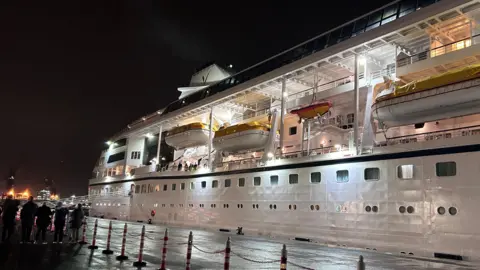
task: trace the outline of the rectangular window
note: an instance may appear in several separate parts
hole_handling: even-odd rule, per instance
[[[180,186],[181,190],[183,190],[185,189],[185,183],[181,183],[181,188]]]
[[[261,177],[254,177],[254,182],[253,180],[254,186],[260,186],[261,184]]]
[[[206,188],[206,181],[202,181],[201,184],[201,188]]]
[[[140,191],[140,185],[136,185],[135,188],[135,193],[139,193]]]
[[[450,162],[442,162],[436,163],[436,174],[438,177],[442,177],[455,176],[456,174],[456,162]]]
[[[348,170],[340,170],[336,172],[337,176],[336,179],[337,183],[345,183],[349,181],[349,174]]]
[[[109,156],[107,162],[108,163],[116,162],[121,160],[125,159],[125,152],[119,152],[121,153],[117,153]]]
[[[140,159],[141,155],[141,152],[139,151],[132,151],[131,154],[131,159]]]
[[[231,179],[225,179],[224,183],[224,187],[230,187],[231,185]]]
[[[212,188],[218,188],[218,180],[213,180],[212,183]]]
[[[295,126],[291,127],[289,129],[289,135],[293,135],[297,134],[297,127]]]
[[[290,174],[289,177],[289,184],[298,184],[299,180],[298,178],[298,174]]]
[[[164,185],[163,186],[163,191],[167,191],[168,187],[166,184]]]
[[[176,189],[176,184],[174,184],[176,183],[172,184],[172,191],[175,191]]]
[[[141,193],[146,193],[146,186],[144,183],[141,187]]]
[[[380,172],[379,168],[366,168],[364,171],[364,180],[367,181],[378,181],[380,178]]]
[[[245,178],[239,178],[238,185],[240,187],[244,187],[245,185]]]
[[[155,187],[155,192],[156,192],[160,191],[160,187],[161,186],[157,185]]]
[[[278,185],[279,178],[278,175],[274,175],[270,176],[270,181],[272,186],[274,186]]]
[[[312,172],[311,175],[310,181],[312,184],[316,184],[321,182],[321,173],[319,172]]]
[[[400,179],[413,179],[414,177],[414,165],[401,165],[397,167],[397,177]]]
[[[195,189],[195,183],[194,182],[190,182],[190,188],[191,190]]]

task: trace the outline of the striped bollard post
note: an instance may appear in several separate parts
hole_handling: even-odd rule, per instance
[[[230,260],[231,242],[231,240],[229,236],[226,243],[225,253],[224,266],[224,270],[229,270]]]
[[[360,255],[359,260],[357,266],[357,270],[365,270],[365,266],[364,259],[362,255]]]
[[[116,257],[116,259],[121,261],[129,259],[127,258],[129,257],[125,255],[126,238],[127,232],[127,223],[125,223],[124,228],[123,236],[122,241],[121,253],[120,255]]]
[[[143,261],[143,251],[144,245],[145,229],[145,225],[143,225],[142,230],[140,242],[140,248],[139,250],[138,261],[133,263],[133,266],[138,267],[142,267],[146,266],[146,262]]]
[[[286,246],[284,243],[282,248],[281,255],[281,261],[280,270],[286,270],[287,268],[287,253]]]
[[[167,250],[168,234],[168,230],[166,227],[164,237],[164,242],[162,252],[162,257],[161,268],[160,266],[159,270],[166,270],[166,260]]]
[[[96,219],[95,222],[94,226],[94,230],[92,239],[92,243],[88,248],[93,250],[98,249],[98,246],[96,246],[96,237],[97,233],[98,219]]]
[[[112,221],[110,221],[109,224],[107,239],[107,245],[106,249],[101,252],[104,254],[113,254],[113,251],[111,250],[110,249],[111,234],[112,228]]]
[[[85,220],[83,223],[83,228],[82,237],[81,241],[77,242],[81,245],[83,245],[87,244],[86,239],[86,224],[87,224]]]
[[[191,270],[191,258],[193,242],[193,235],[191,231],[190,232],[188,238],[187,252],[186,263],[186,270]]]

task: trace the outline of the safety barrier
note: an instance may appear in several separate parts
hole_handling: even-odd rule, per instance
[[[315,269],[287,260],[287,246],[283,243],[280,253],[280,259],[266,260],[261,260],[255,259],[234,251],[235,245],[232,249],[232,242],[230,237],[228,237],[224,248],[217,250],[209,250],[193,243],[193,234],[190,230],[188,237],[188,242],[174,243],[174,245],[187,245],[186,251],[185,270],[191,270],[192,262],[192,254],[194,249],[201,253],[212,255],[224,254],[224,270],[230,270],[230,258],[234,256],[254,264],[276,264],[279,270],[287,270],[288,265],[296,267],[300,269],[309,270]],[[163,237],[148,236],[146,233],[146,227],[142,224],[142,229],[140,234],[128,233],[126,222],[123,229],[114,229],[110,220],[108,227],[99,227],[97,218],[94,223],[92,240],[92,244],[88,248],[93,250],[98,248],[96,244],[97,227],[108,230],[106,245],[106,249],[101,253],[108,254],[115,253],[110,248],[112,233],[122,234],[122,243],[120,255],[115,258],[121,261],[129,259],[125,254],[126,242],[127,236],[136,237],[140,237],[138,259],[132,265],[136,267],[143,267],[147,265],[143,257],[145,238],[154,241],[163,241],[163,246],[161,252],[161,261],[159,270],[167,270],[167,249],[169,238],[168,229],[165,229]],[[364,256],[359,256],[356,269],[359,270],[365,270]],[[85,233],[87,226],[86,221],[83,226],[83,233],[82,240],[78,243],[86,243],[86,237]],[[238,250],[246,248],[241,246],[237,246]],[[153,231],[149,231],[149,233],[158,233]]]

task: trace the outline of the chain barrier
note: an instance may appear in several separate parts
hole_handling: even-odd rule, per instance
[[[266,261],[268,260],[262,261],[249,258],[246,257],[238,253],[231,251],[232,254],[238,257],[247,261],[256,263],[265,264],[277,263],[281,261],[279,260],[272,260]]]
[[[298,267],[302,269],[309,270],[315,270],[315,269],[308,267],[298,264],[294,263],[290,261],[288,261],[288,264],[290,264],[294,266]]]
[[[195,245],[193,245],[194,248],[201,252],[209,254],[219,254],[225,252],[225,249],[214,251],[207,251],[202,249]]]

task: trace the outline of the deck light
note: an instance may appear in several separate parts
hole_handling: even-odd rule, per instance
[[[274,156],[273,153],[270,152],[267,154],[268,158],[272,158]]]

